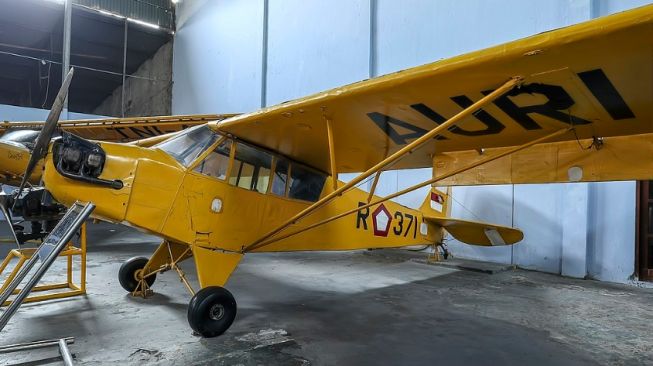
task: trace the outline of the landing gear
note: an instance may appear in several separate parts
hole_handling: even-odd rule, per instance
[[[429,254],[427,258],[427,262],[430,263],[438,262],[446,260],[450,257],[453,257],[447,247],[445,243],[439,242],[431,245],[432,250]]]
[[[120,268],[118,276],[121,285],[127,292],[133,293],[138,289],[146,292],[155,281],[156,277],[156,274],[152,274],[143,279],[142,276],[142,271],[148,261],[148,259],[144,257],[134,257],[124,262]]]
[[[122,287],[134,296],[146,297],[153,293],[150,287],[155,281],[155,275],[170,270],[174,270],[192,295],[187,312],[187,316],[190,327],[198,334],[206,338],[220,336],[231,326],[236,316],[237,308],[233,295],[227,290],[218,286],[208,286],[210,284],[223,285],[242,257],[241,253],[225,253],[183,243],[170,242],[165,239],[150,258],[139,257],[131,258],[122,265],[119,271],[119,280]],[[194,255],[198,255],[196,263],[200,283],[208,287],[195,292],[178,264]],[[206,267],[214,263],[221,263],[220,269]],[[208,275],[202,278],[202,274]]]
[[[197,333],[208,338],[220,335],[226,331],[232,324],[236,315],[237,309],[236,303],[232,294],[227,290],[221,287],[216,286],[203,288],[194,295],[189,303],[187,315],[190,326]]]

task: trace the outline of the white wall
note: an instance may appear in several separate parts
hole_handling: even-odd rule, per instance
[[[588,275],[593,278],[614,282],[625,282],[634,271],[635,253],[634,249],[635,237],[635,216],[636,186],[635,182],[620,182],[618,183],[592,183],[589,188],[590,198],[588,221],[588,249],[587,253],[588,263]]]
[[[589,2],[585,0],[550,0],[546,1],[530,0],[418,0],[408,1],[378,0],[377,22],[378,63],[378,74],[383,74],[476,50],[588,19],[589,13]]]
[[[304,0],[269,0],[268,82],[267,104],[271,105],[294,99],[310,94],[367,78],[369,71],[368,61],[369,45],[369,1],[353,0],[308,1]]]
[[[261,106],[262,94],[269,105],[344,84],[444,58],[645,4],[652,1],[616,0],[341,0],[268,0],[267,58],[264,58],[265,0],[226,0],[222,1],[184,0],[178,8],[178,29],[176,34],[173,67],[173,113],[215,113],[250,112]],[[618,183],[461,187],[454,188],[453,216],[494,222],[519,227],[525,232],[525,240],[517,246],[501,248],[482,248],[451,242],[450,247],[456,256],[506,263],[514,263],[526,268],[579,277],[589,276],[607,281],[626,282],[634,271],[635,186],[633,182]],[[377,189],[381,195],[429,178],[430,169],[384,173]],[[413,206],[419,205],[426,194],[423,190],[398,199],[401,203]]]
[[[592,0],[591,3],[593,10],[592,16],[596,17],[623,11],[633,8],[648,4],[651,1],[641,0]]]
[[[173,93],[172,114],[215,113],[237,113],[251,111],[260,107],[262,57],[263,7],[261,1],[227,1],[202,1],[196,5],[191,1],[183,1],[177,11],[178,18],[185,19],[175,34],[173,54]]]

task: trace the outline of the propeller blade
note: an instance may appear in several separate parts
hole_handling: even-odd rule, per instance
[[[47,153],[50,141],[57,127],[58,123],[68,92],[69,87],[75,70],[71,68],[66,77],[58,93],[51,109],[44,125],[37,138],[24,175],[21,182],[18,191],[19,196],[32,173],[34,169],[39,161],[44,158]]]

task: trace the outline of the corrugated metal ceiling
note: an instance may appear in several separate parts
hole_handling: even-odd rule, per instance
[[[175,30],[174,21],[174,5],[171,0],[73,0],[73,3],[90,8],[100,10],[106,11],[134,19],[154,24],[166,29],[171,30]]]

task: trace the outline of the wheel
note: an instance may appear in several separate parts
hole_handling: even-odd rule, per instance
[[[144,257],[133,257],[123,263],[120,268],[118,276],[120,284],[125,290],[129,292],[133,292],[137,287],[139,280],[136,275],[143,269],[145,265],[148,261],[148,259]],[[145,280],[148,286],[152,286],[156,278],[156,274],[152,274],[154,275],[148,276]]]
[[[226,331],[231,325],[235,318],[237,310],[236,302],[232,294],[224,288],[216,286],[203,288],[193,296],[189,304],[187,316],[191,328],[197,333],[208,338],[220,335]]]

